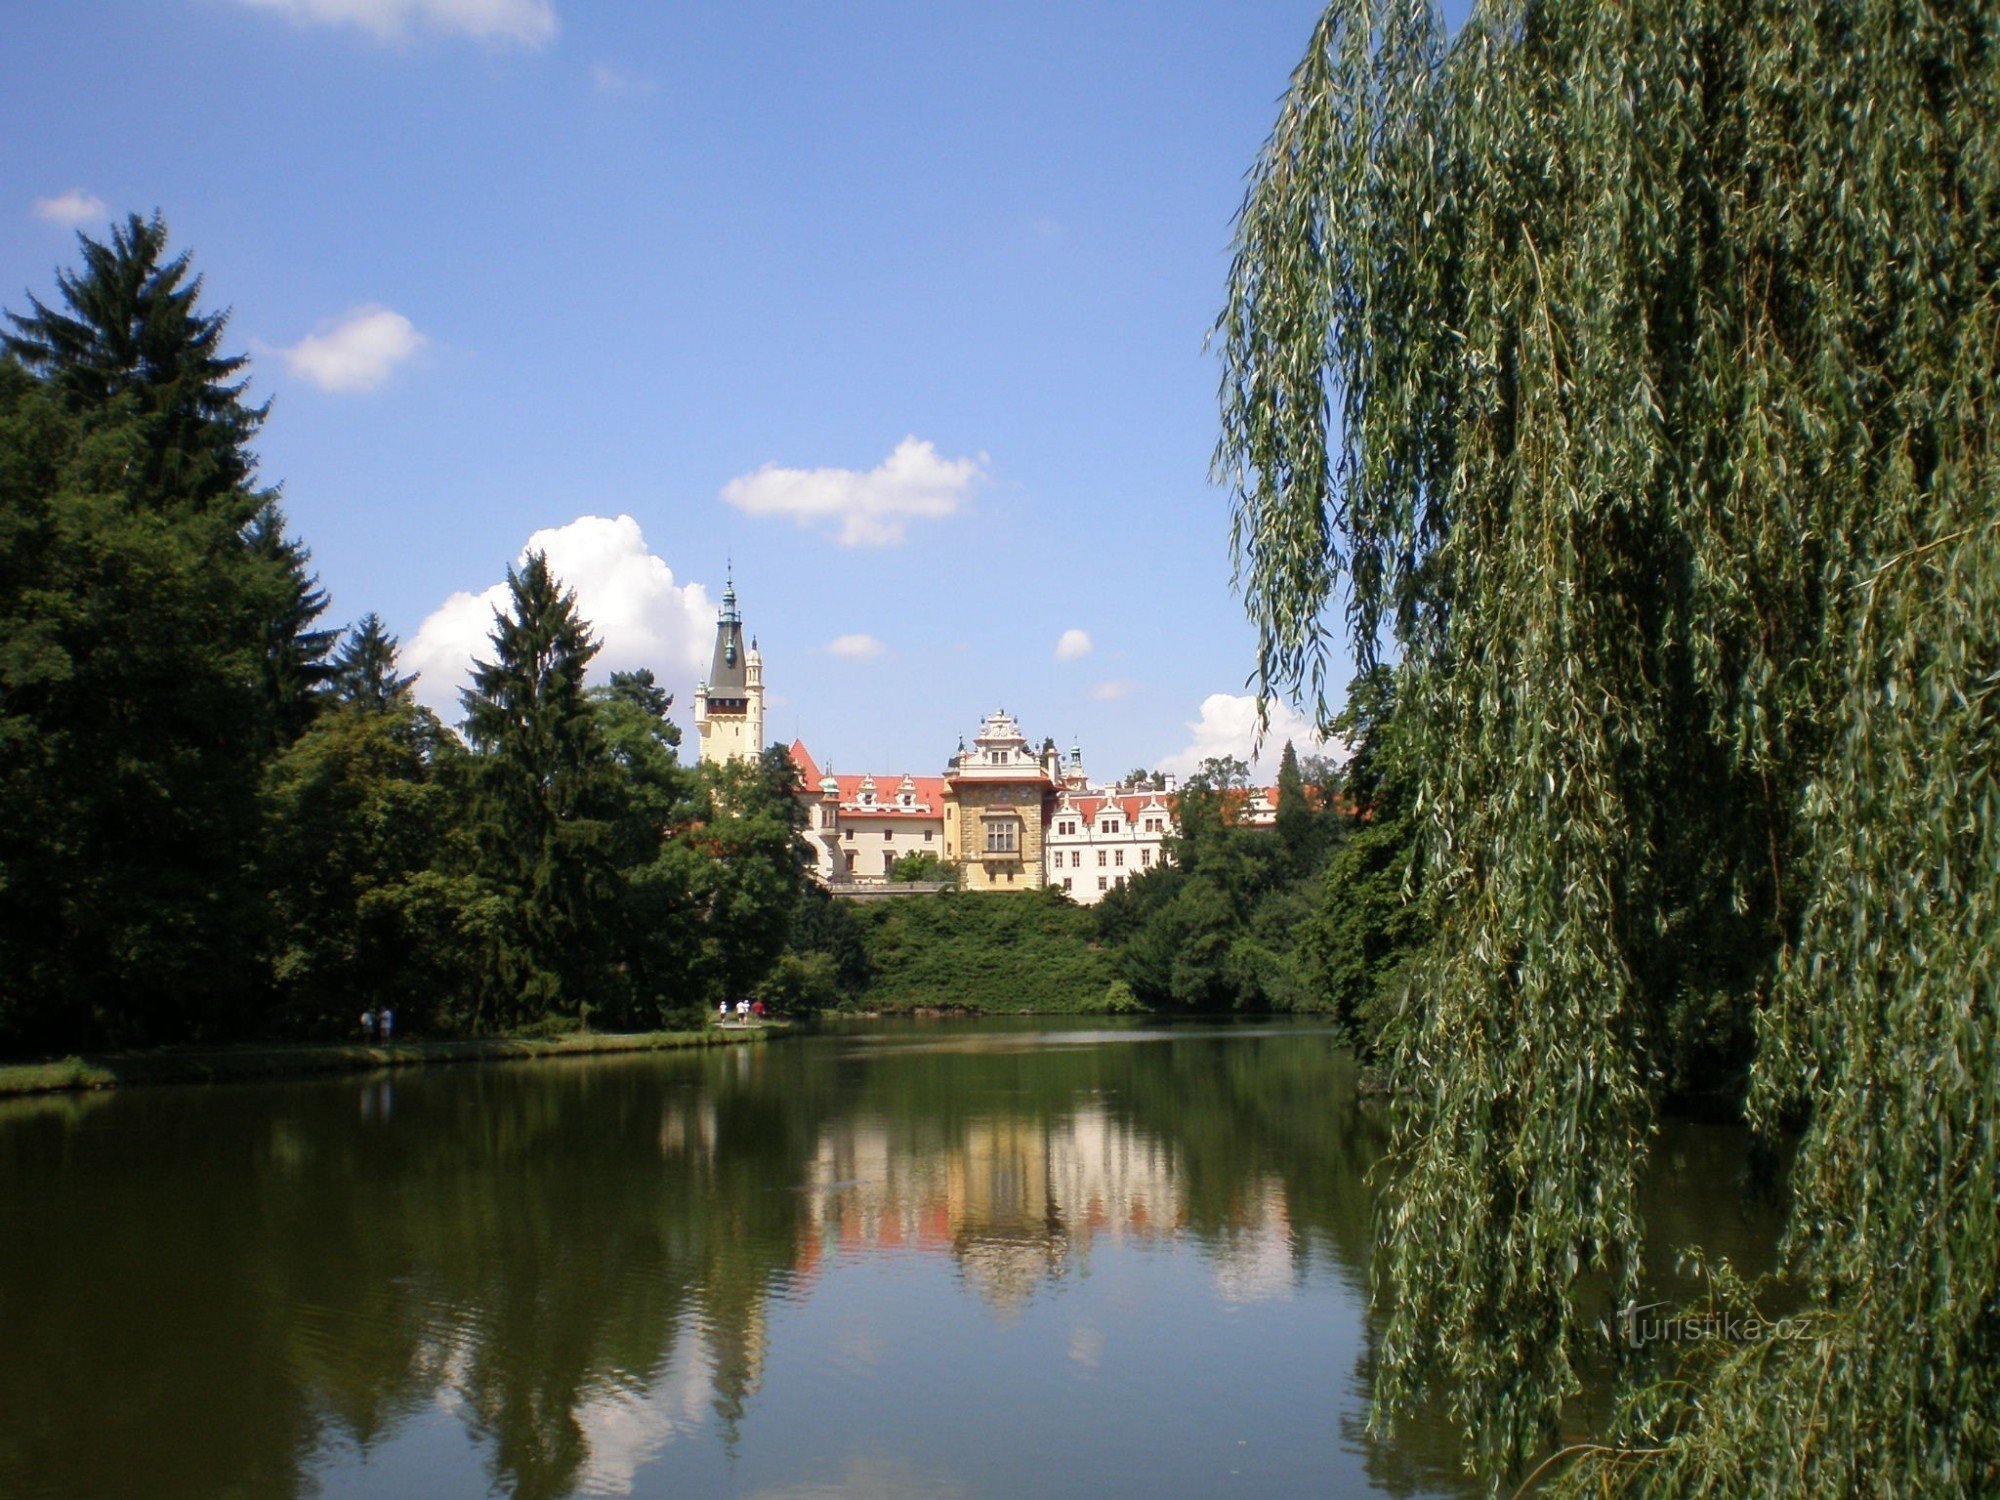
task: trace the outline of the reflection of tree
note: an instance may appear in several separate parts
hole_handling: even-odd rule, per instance
[[[638,1409],[653,1451],[686,1424],[711,1420],[727,1445],[754,1419],[768,1351],[770,1298],[812,1278],[826,1256],[883,1248],[951,1256],[994,1314],[1006,1317],[1109,1241],[1188,1240],[1213,1263],[1219,1296],[1252,1296],[1323,1266],[1365,1294],[1374,1204],[1367,1177],[1384,1147],[1383,1110],[1354,1101],[1351,1061],[1321,1034],[1179,1028],[1096,1046],[1037,1046],[982,1030],[940,1047],[865,1051],[834,1039],[683,1057],[610,1059],[260,1088],[155,1091],[0,1113],[0,1492],[294,1495],[349,1443],[372,1450],[436,1407],[451,1408],[477,1438],[495,1490],[527,1497],[568,1494],[589,1476],[610,1415]],[[1420,1417],[1391,1445],[1347,1434],[1392,1493],[1455,1486],[1455,1435]],[[1659,1153],[1716,1186],[1728,1177],[1729,1140],[1696,1132]],[[1651,1215],[1697,1238],[1701,1200],[1684,1195]]]

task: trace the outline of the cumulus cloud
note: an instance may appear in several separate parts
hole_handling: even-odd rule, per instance
[[[1090,694],[1093,699],[1100,701],[1114,701],[1129,695],[1135,685],[1131,681],[1114,679],[1101,681],[1091,687]]]
[[[403,315],[381,306],[360,306],[342,318],[319,329],[292,346],[278,350],[293,374],[326,391],[355,392],[370,390],[387,379],[396,367],[418,353],[428,341]]]
[[[751,514],[788,516],[802,526],[821,524],[834,526],[839,543],[849,546],[885,546],[906,541],[909,520],[946,518],[959,510],[984,472],[983,457],[944,460],[930,442],[907,436],[882,463],[870,471],[836,468],[796,469],[770,464],[729,481],[721,491],[724,501]]]
[[[558,25],[551,0],[236,0],[247,7],[277,13],[298,24],[353,25],[384,41],[400,41],[420,34],[465,36],[484,42],[539,47],[554,38]]]
[[[80,188],[75,188],[53,197],[38,198],[34,204],[35,215],[45,221],[71,228],[101,223],[108,217],[108,206],[103,199]]]
[[[1159,759],[1159,769],[1181,775],[1192,774],[1205,759],[1231,756],[1250,762],[1256,772],[1274,775],[1285,742],[1291,741],[1299,753],[1342,753],[1343,747],[1338,739],[1323,740],[1306,716],[1279,702],[1269,704],[1269,723],[1262,740],[1261,753],[1252,755],[1257,738],[1257,701],[1254,695],[1215,693],[1202,700],[1198,718],[1187,723],[1192,738],[1185,748]]]
[[[1070,661],[1079,659],[1089,654],[1093,649],[1093,641],[1088,633],[1079,628],[1071,628],[1064,631],[1058,639],[1054,652],[1055,658],[1060,661]]]
[[[830,654],[852,660],[868,660],[881,655],[886,648],[879,639],[864,633],[841,634],[828,643],[824,649]]]
[[[716,608],[700,583],[677,585],[666,561],[648,550],[638,523],[627,514],[614,519],[585,515],[565,525],[536,531],[522,550],[516,566],[532,552],[544,552],[555,576],[577,595],[579,610],[602,645],[592,664],[593,680],[603,680],[611,671],[650,667],[683,707],[711,658],[715,630]],[[403,652],[403,668],[421,673],[415,696],[453,724],[461,717],[458,693],[468,683],[474,659],[490,659],[494,615],[510,603],[504,579],[477,593],[455,592],[425,620]]]

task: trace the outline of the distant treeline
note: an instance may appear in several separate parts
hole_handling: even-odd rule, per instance
[[[372,613],[344,632],[326,623],[328,601],[250,450],[267,410],[245,402],[244,358],[223,352],[224,315],[206,311],[186,255],[169,256],[164,223],[132,217],[58,279],[58,298],[10,315],[0,370],[0,1050],[15,1053],[350,1033],[362,1008],[394,1007],[401,1032],[463,1034],[582,1022],[652,1027],[757,985],[810,985],[814,964],[772,970],[795,926],[810,932],[816,907],[794,821],[794,772],[781,753],[721,774],[681,766],[667,697],[644,670],[585,686],[597,642],[539,555],[509,575],[510,600],[463,700],[463,741],[413,699],[392,638]]]

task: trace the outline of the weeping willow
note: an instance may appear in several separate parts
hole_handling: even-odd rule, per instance
[[[1389,1037],[1401,1106],[1380,1223],[1378,1424],[1428,1397],[1448,1402],[1475,1466],[1498,1479],[1554,1447],[1585,1361],[1603,1357],[1602,1311],[1640,1297],[1648,1267],[1636,1191],[1657,1109],[1671,1091],[1738,1075],[1761,1132],[1804,1123],[1789,1175],[1788,1271],[1805,1293],[1807,1338],[1700,1347],[1668,1380],[1635,1365],[1609,1428],[1539,1473],[1580,1494],[2000,1493],[2000,407],[2000,9],[1993,0],[1511,0],[1481,4],[1454,35],[1425,0],[1335,0],[1318,25],[1249,180],[1218,338],[1224,369],[1218,474],[1233,490],[1237,583],[1258,629],[1262,690],[1325,704],[1334,639],[1402,657],[1421,750],[1425,881],[1438,936],[1418,965]]]

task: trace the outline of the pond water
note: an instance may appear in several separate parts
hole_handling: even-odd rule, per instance
[[[1409,1423],[1386,1445],[1365,1435],[1371,1184],[1387,1131],[1385,1106],[1356,1098],[1354,1065],[1329,1032],[1295,1025],[874,1024],[740,1049],[415,1070],[339,1079],[0,1102],[0,1496],[564,1495],[866,1497],[1430,1495],[1471,1492],[1443,1423]],[[1699,1242],[1757,1269],[1775,1226],[1742,1207],[1740,1132],[1682,1123],[1664,1132],[1646,1211],[1665,1243]]]

